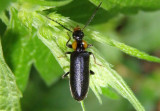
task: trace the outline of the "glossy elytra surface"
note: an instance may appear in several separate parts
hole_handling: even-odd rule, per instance
[[[90,56],[89,52],[86,51],[80,52],[75,51],[71,53],[70,62],[70,87],[72,95],[74,99],[79,101],[84,99],[86,96],[88,91],[89,83],[89,56]]]

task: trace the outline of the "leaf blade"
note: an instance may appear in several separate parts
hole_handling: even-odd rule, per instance
[[[1,39],[0,42],[0,85],[1,83],[0,88],[0,110],[11,111],[11,110],[14,111],[20,111],[20,97],[22,96],[18,88],[17,87],[14,75],[13,74],[5,62],[4,58],[3,57],[2,49],[1,44]]]
[[[59,26],[41,15],[33,12],[34,13],[29,13],[31,14],[33,18],[29,18],[35,23],[31,25],[36,28],[39,39],[47,46],[55,57],[56,59],[64,70],[65,72],[69,71],[69,61],[68,57],[66,58],[60,58],[58,57],[62,56],[67,49],[65,46],[65,44],[68,39],[67,35],[66,37],[65,29],[61,28],[63,27],[57,27]],[[140,111],[144,111],[144,108],[136,98],[132,92],[121,77],[115,72],[105,60],[98,55],[97,56],[97,52],[94,48],[89,50],[94,53],[97,59],[96,59],[98,63],[102,64],[105,67],[101,67],[95,64],[94,65],[94,60],[95,59],[91,58],[91,65],[92,63],[91,69],[97,74],[93,77],[91,77],[91,84],[92,82],[94,83],[93,85],[98,95],[97,96],[98,98],[99,94],[102,94],[101,87],[107,87],[108,84],[114,88],[119,93],[124,97],[128,99],[133,106],[134,106],[136,110]],[[100,34],[96,32],[92,31],[87,31],[89,35],[92,39],[97,38],[95,39],[99,39],[95,41],[100,41],[105,43],[104,39],[100,38]],[[64,25],[70,24],[74,24],[74,22],[66,18],[55,13],[53,13],[54,19],[56,19],[56,20],[60,18],[65,21]],[[111,45],[115,46],[114,45],[113,41],[108,38],[107,40],[107,44]],[[45,20],[42,19],[46,19],[49,25],[46,25],[46,22],[44,23]],[[20,19],[24,20],[25,17],[24,16],[20,16],[23,17]],[[24,13],[26,12],[21,12]],[[23,23],[26,24],[28,23]],[[89,37],[88,40],[89,42]]]
[[[115,41],[113,41],[113,42],[116,48],[117,47],[118,48],[125,53],[132,56],[145,60],[149,61],[156,62],[160,63],[160,58],[153,56],[149,55],[146,53],[138,50],[138,49],[131,47],[119,42]]]
[[[160,63],[160,58],[153,56],[150,55],[142,51],[140,51],[137,49],[132,47],[120,42],[113,40],[108,37],[104,37],[104,36],[95,31],[93,31],[87,30],[87,31],[91,37],[92,40],[99,42],[103,44],[107,44],[111,46],[115,47],[119,49],[123,52],[127,54],[138,58],[141,59],[154,62]]]

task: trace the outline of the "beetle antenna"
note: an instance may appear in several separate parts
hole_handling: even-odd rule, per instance
[[[65,29],[71,32],[72,32],[72,31],[60,23],[55,20],[50,18],[46,16],[48,19],[55,22]]]
[[[93,13],[92,15],[87,22],[85,26],[84,26],[82,30],[83,30],[87,27],[94,17],[97,11],[100,7],[102,3],[101,1],[100,3]]]

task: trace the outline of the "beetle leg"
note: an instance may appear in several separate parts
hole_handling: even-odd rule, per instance
[[[93,75],[95,74],[94,71],[90,70],[90,74]]]
[[[65,52],[65,56],[67,54],[71,54],[73,52]]]
[[[91,52],[88,53],[93,56],[95,64],[100,65],[98,66],[102,66],[102,65],[97,63],[96,60],[96,59],[93,53]]]
[[[62,76],[63,79],[67,77],[70,72],[68,72],[63,75]]]
[[[66,52],[65,51],[65,56],[59,56],[58,58],[68,57],[66,55],[69,54],[73,53],[71,52]]]
[[[71,54],[73,52],[65,52],[65,57],[67,57],[67,54]]]
[[[72,48],[72,45],[70,44],[68,44],[71,39],[71,38],[68,32],[67,31],[67,36],[68,34],[69,38],[66,44],[67,47]]]

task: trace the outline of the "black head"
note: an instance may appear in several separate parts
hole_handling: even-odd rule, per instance
[[[83,39],[84,35],[83,31],[78,27],[76,27],[75,29],[74,27],[73,38],[74,39],[78,41],[81,41]]]

